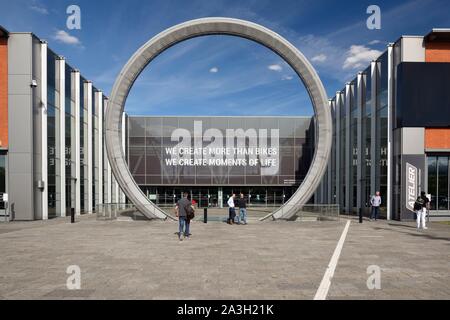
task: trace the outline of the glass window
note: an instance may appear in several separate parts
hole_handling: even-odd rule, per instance
[[[2,194],[6,192],[6,155],[4,155],[0,154],[0,194]],[[2,202],[0,202],[0,209],[5,209],[4,207],[4,203]]]
[[[428,188],[427,192],[432,195],[431,196],[431,210],[436,210],[437,182],[437,158],[433,156],[429,156],[428,158],[427,156],[428,176]]]
[[[448,183],[449,183],[448,176],[449,172],[448,168],[449,164],[449,157],[438,157],[438,161],[437,165],[438,169],[438,185],[437,200],[437,204],[438,210],[449,210],[449,197],[448,190],[449,192]]]

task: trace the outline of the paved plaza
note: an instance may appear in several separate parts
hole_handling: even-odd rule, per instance
[[[339,221],[305,222],[270,221],[260,222],[253,218],[247,226],[236,225],[231,226],[221,222],[204,223],[197,221],[192,223],[192,238],[179,243],[176,234],[177,222],[132,220],[98,221],[94,215],[79,217],[76,224],[69,224],[69,217],[47,221],[0,223],[0,299],[7,299],[313,299],[319,287],[348,220],[351,221],[326,298],[331,299],[450,299],[450,225],[442,223],[430,223],[430,230],[416,231],[414,223],[381,221],[358,223],[357,219],[342,217]],[[81,273],[81,290],[67,290],[67,268],[72,265],[80,266]],[[377,265],[381,271],[381,289],[369,290],[367,286],[367,267]]]

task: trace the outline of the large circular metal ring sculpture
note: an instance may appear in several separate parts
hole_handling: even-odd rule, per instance
[[[266,217],[289,219],[309,200],[319,185],[326,169],[331,148],[332,134],[332,128],[331,113],[328,106],[327,96],[322,83],[314,68],[299,50],[285,39],[276,33],[260,25],[247,21],[229,18],[215,17],[192,20],[172,27],[155,36],[146,43],[131,57],[118,76],[114,84],[106,114],[106,142],[107,152],[112,171],[123,192],[142,214],[149,218],[173,218],[150,201],[146,197],[134,180],[128,168],[121,146],[121,121],[126,99],[133,84],[143,70],[154,58],[173,45],[191,38],[209,35],[230,35],[245,38],[256,42],[270,49],[286,61],[295,71],[301,79],[309,94],[314,108],[316,125],[316,145],[315,154],[307,175],[303,182],[294,195],[280,208]]]

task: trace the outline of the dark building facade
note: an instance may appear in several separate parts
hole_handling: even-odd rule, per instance
[[[250,205],[279,205],[288,200],[298,187],[304,178],[310,165],[314,149],[314,126],[311,117],[146,117],[128,116],[127,121],[127,153],[130,170],[135,180],[150,199],[160,206],[171,206],[184,190],[189,192],[192,198],[198,202],[200,207],[213,206],[223,207],[230,194],[243,192],[248,196]]]

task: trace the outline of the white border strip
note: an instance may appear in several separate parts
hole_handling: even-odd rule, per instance
[[[347,223],[340,238],[335,250],[326,270],[323,278],[314,298],[314,300],[326,300],[331,283],[331,279],[333,278],[336,267],[343,247],[349,228],[351,221],[347,219]]]

